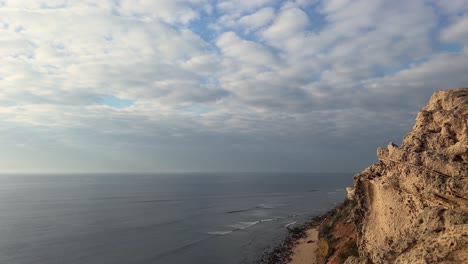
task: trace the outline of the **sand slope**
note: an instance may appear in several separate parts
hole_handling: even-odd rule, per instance
[[[307,231],[307,236],[299,240],[297,245],[294,246],[293,252],[292,259],[290,263],[293,264],[316,264],[316,256],[318,244],[318,228],[313,228],[308,230]]]

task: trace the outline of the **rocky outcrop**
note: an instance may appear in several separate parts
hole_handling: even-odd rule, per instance
[[[349,258],[347,263],[468,263],[468,88],[456,89],[436,92],[425,107],[419,112],[413,130],[405,136],[401,146],[391,143],[385,148],[377,149],[379,161],[354,177],[354,189],[351,198],[357,203],[354,213],[357,235],[357,242],[360,258]]]

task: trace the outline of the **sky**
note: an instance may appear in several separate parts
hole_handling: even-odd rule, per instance
[[[376,161],[376,148],[400,140],[412,127],[417,113],[437,90],[468,86],[468,1],[462,0],[230,0],[0,0],[0,172],[182,172],[249,171],[358,172]]]

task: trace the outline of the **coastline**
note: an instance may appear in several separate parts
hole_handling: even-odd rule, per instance
[[[290,264],[311,264],[317,262],[317,253],[319,246],[319,228],[317,227],[306,230],[306,237],[299,239],[297,243],[293,248],[293,252],[292,252]]]
[[[284,239],[270,250],[263,253],[260,263],[265,264],[305,264],[322,263],[326,261],[329,263],[342,263],[342,259],[358,254],[354,247],[356,234],[352,217],[355,204],[352,200],[347,199],[342,202],[325,213],[311,218],[301,225],[288,229],[288,233]]]
[[[310,263],[345,264],[364,263],[468,263],[468,217],[466,176],[468,175],[468,139],[467,135],[468,115],[468,87],[435,92],[428,103],[418,114],[413,130],[405,135],[400,147],[391,141],[386,148],[378,148],[377,153],[378,161],[353,177],[355,184],[347,189],[348,199],[324,215],[292,232],[285,241],[276,247],[265,259],[263,263],[280,264],[292,263],[291,259],[305,260],[299,264]],[[304,243],[318,243],[305,249]],[[318,232],[318,236],[311,230],[309,226],[315,227]],[[303,239],[308,231],[310,236]]]

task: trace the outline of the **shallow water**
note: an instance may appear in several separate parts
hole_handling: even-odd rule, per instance
[[[344,187],[352,184],[352,174],[262,173],[222,174],[169,174],[141,175],[137,174],[63,175],[0,175],[0,263],[22,264],[27,263],[85,263],[89,264],[152,263],[256,263],[262,252],[280,240],[286,231],[286,227],[299,224],[309,217],[325,212],[346,197]]]

